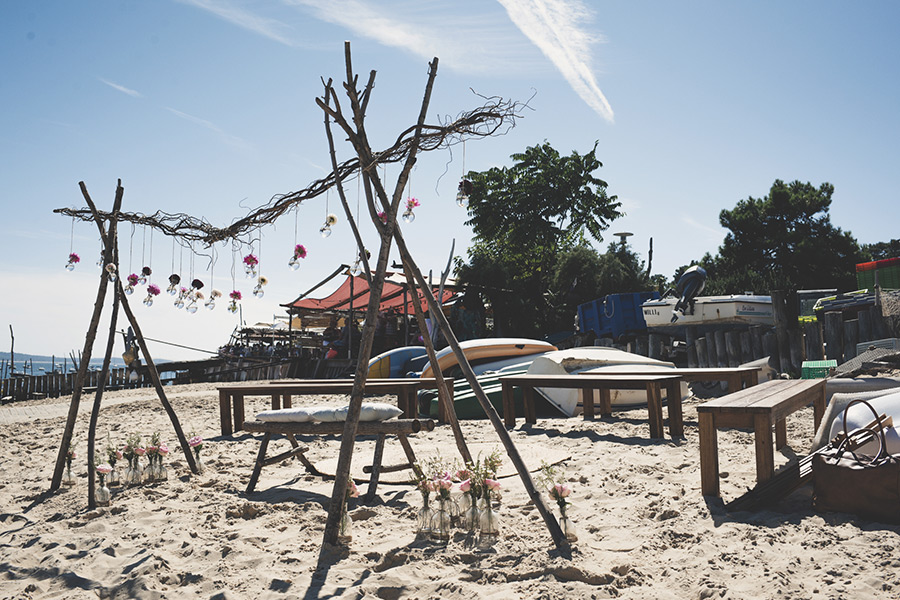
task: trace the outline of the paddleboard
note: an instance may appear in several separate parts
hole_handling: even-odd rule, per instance
[[[412,359],[426,354],[426,350],[424,346],[408,346],[395,348],[370,359],[368,366],[368,378],[402,378],[407,376],[404,368],[407,362]]]
[[[467,340],[460,343],[460,347],[469,362],[482,361],[493,358],[500,359],[506,357],[519,357],[553,351],[557,350],[555,346],[543,341],[524,338],[482,338],[484,339]],[[453,352],[448,346],[436,354],[437,363],[441,372],[445,373],[459,362]],[[433,377],[433,367],[429,361],[422,370],[421,377]]]

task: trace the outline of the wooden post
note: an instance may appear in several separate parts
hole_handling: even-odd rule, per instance
[[[707,351],[708,353],[707,344],[707,337],[700,337],[695,340],[696,354],[699,368],[707,368],[709,365]]]
[[[663,344],[661,335],[656,333],[650,333],[648,337],[648,357],[654,359],[661,360]]]
[[[768,356],[768,365],[777,372],[781,373],[781,362],[779,356],[777,338],[774,330],[770,330],[763,335],[763,343],[764,351]]]
[[[781,372],[789,373],[795,371],[791,361],[790,344],[788,334],[789,325],[785,301],[785,294],[780,290],[772,290],[771,295],[774,315],[775,329],[778,345],[778,349],[780,360],[780,368]]]
[[[744,330],[739,333],[740,346],[741,362],[746,363],[750,362],[754,359],[752,347],[751,336],[749,330]]]
[[[861,310],[858,314],[858,338],[860,342],[872,341],[877,338],[873,338],[873,316],[871,308]]]
[[[824,359],[824,350],[822,340],[821,326],[818,321],[806,322],[804,329],[805,339],[806,359],[816,361]]]
[[[707,348],[707,363],[709,367],[714,368],[718,367],[718,355],[716,345],[717,343],[715,335],[713,331],[709,331],[706,336]]]
[[[793,374],[799,373],[801,369],[803,360],[803,338],[801,330],[796,327],[788,329],[788,337],[791,356],[791,362],[794,368]]]
[[[727,359],[729,367],[737,367],[740,363],[740,335],[738,331],[730,330],[725,333]]]
[[[642,356],[649,356],[649,336],[643,335],[638,335],[635,340],[635,353]]]
[[[855,319],[843,321],[843,362],[846,362],[856,357],[856,347],[859,340],[859,321]]]
[[[727,343],[724,329],[719,329],[713,332],[716,342],[716,365],[721,368],[729,366],[728,365]]]
[[[825,313],[824,333],[825,349],[826,358],[830,360],[832,359],[841,362],[843,354],[843,319],[841,311],[833,311]]]

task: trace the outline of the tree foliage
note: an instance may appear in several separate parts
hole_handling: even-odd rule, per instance
[[[561,254],[587,246],[589,239],[601,241],[603,232],[615,218],[622,216],[617,198],[606,194],[607,183],[592,174],[603,165],[596,157],[596,146],[588,153],[562,156],[546,142],[511,156],[515,163],[510,167],[496,167],[483,172],[471,172],[467,176],[474,186],[469,201],[470,220],[466,223],[473,228],[473,245],[468,249],[469,263],[458,266],[457,276],[465,284],[481,287],[494,309],[495,334],[537,336],[556,326],[558,318],[554,296],[564,292],[550,289]]]
[[[752,197],[739,201],[733,209],[721,211],[719,221],[729,232],[715,257],[706,254],[699,262],[710,275],[705,292],[727,294],[746,292],[767,293],[774,289],[791,290],[825,288],[836,288],[843,291],[855,288],[855,264],[864,257],[854,237],[831,223],[829,213],[834,187],[826,182],[816,188],[812,184],[795,181],[787,184],[776,179],[766,197],[757,199]]]

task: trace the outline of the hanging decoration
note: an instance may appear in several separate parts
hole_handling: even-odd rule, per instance
[[[328,213],[326,217],[325,223],[319,231],[323,238],[326,238],[330,236],[332,232],[332,227],[336,224],[338,220],[336,215],[332,213]]]
[[[130,295],[133,293],[134,289],[138,284],[140,279],[138,275],[134,273],[132,273],[127,276],[127,284],[124,288],[125,295]]]
[[[222,297],[222,292],[217,289],[211,289],[210,296],[205,305],[209,310],[213,310],[215,307],[215,299]]]
[[[148,307],[152,306],[155,296],[159,295],[161,291],[157,285],[151,283],[147,288],[148,293],[144,300],[143,299],[143,304]]]
[[[110,263],[105,266],[105,269],[108,275],[109,281],[112,282],[116,281],[117,275],[117,269],[115,263]]]
[[[402,215],[402,219],[407,223],[411,223],[415,220],[415,216],[413,212],[413,209],[421,205],[418,199],[414,197],[409,197],[406,202],[406,209]]]
[[[204,305],[208,310],[213,310],[215,307],[215,300],[223,295],[218,289],[212,288],[210,292],[209,298]],[[214,270],[216,259],[215,247],[211,247],[211,251],[210,280],[210,286],[214,286]]]
[[[237,312],[238,308],[237,302],[242,299],[242,295],[240,291],[235,289],[229,295],[231,301],[228,307],[228,310],[233,313]]]
[[[80,258],[78,254],[74,252],[74,232],[75,218],[73,215],[72,222],[70,238],[70,250],[67,263],[65,266],[66,270],[73,271],[76,263],[80,262]]]
[[[458,205],[463,208],[467,208],[469,204],[469,197],[473,190],[473,184],[467,179],[462,179],[459,184],[458,189],[457,197],[456,197]]]
[[[205,298],[204,294],[200,290],[204,287],[204,283],[199,279],[194,278],[191,283],[191,287],[186,294],[186,298],[189,302],[186,307],[186,311],[191,314],[197,313],[198,307],[197,302]]]
[[[152,273],[152,269],[148,266],[144,266],[139,277],[138,282],[142,285],[146,284],[149,278]]]
[[[295,271],[300,268],[300,259],[304,259],[307,255],[307,251],[305,247],[301,244],[295,244],[293,255],[288,264],[291,270]]]
[[[246,274],[248,278],[252,278],[257,276],[257,272],[256,268],[259,262],[257,256],[251,253],[247,254],[249,255],[244,256],[243,261]]]
[[[260,276],[258,279],[257,284],[252,291],[253,295],[258,298],[263,298],[264,294],[263,286],[267,285],[268,281],[266,277]]]
[[[174,273],[169,276],[168,280],[170,284],[167,288],[167,291],[169,294],[174,296],[178,291],[178,287],[181,279],[179,275]]]

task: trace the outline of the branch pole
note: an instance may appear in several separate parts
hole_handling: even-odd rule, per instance
[[[56,490],[60,487],[67,452],[72,440],[82,391],[87,370],[102,311],[108,285],[108,275],[104,267],[101,271],[99,284],[91,321],[87,331],[80,362],[74,385],[65,427],[59,450],[51,483],[50,490]],[[113,249],[100,216],[83,181],[78,183],[97,225],[104,248],[103,253],[104,265],[114,263]],[[119,179],[116,191],[113,207],[113,214],[118,213],[121,206],[124,190]]]

